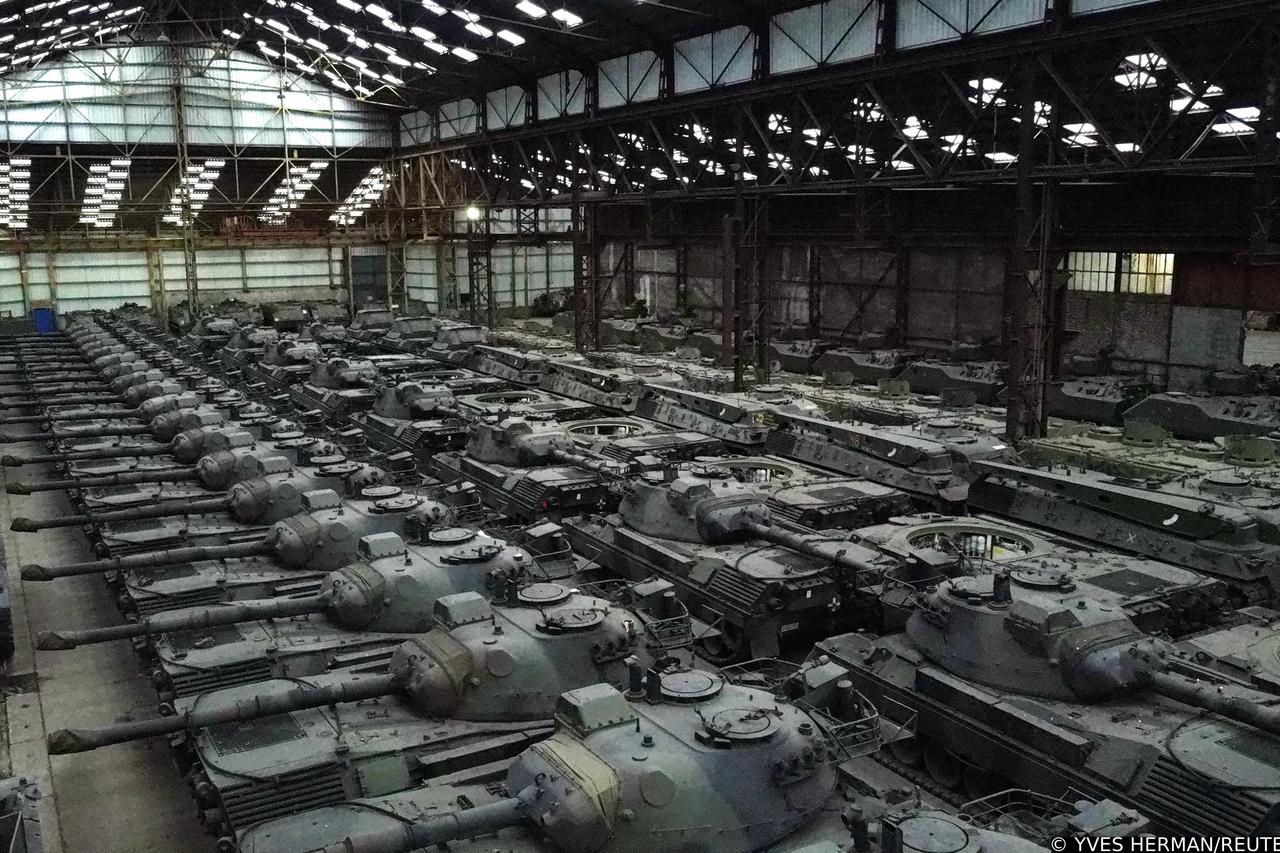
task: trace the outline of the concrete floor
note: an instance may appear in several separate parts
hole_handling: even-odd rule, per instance
[[[25,496],[9,495],[6,488],[0,506],[10,582],[16,605],[14,681],[35,691],[5,696],[13,774],[39,778],[42,791],[53,794],[40,803],[46,853],[207,853],[215,845],[196,818],[195,807],[172,760],[167,741],[163,738],[70,756],[48,756],[44,744],[46,731],[106,723],[134,714],[153,716],[157,700],[127,640],[60,652],[33,651],[36,631],[57,627],[75,628],[120,623],[121,617],[104,582],[97,576],[70,578],[44,583],[22,583],[17,574],[23,563],[63,564],[90,558],[82,532],[76,528],[17,534],[8,531],[13,516],[46,517],[70,511],[66,497],[59,491]],[[51,472],[46,467],[4,469],[4,481],[37,481]],[[5,453],[42,453],[42,446],[4,445]]]

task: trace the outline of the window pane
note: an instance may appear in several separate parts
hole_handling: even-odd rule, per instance
[[[1070,252],[1067,258],[1067,271],[1070,275],[1068,289],[1091,292],[1114,292],[1117,257],[1116,253],[1100,252]]]
[[[1174,254],[1134,253],[1122,253],[1120,260],[1120,292],[1125,293],[1166,296],[1171,294],[1174,258]]]

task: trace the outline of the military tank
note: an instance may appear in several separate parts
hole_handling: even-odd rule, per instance
[[[1074,792],[1113,799],[1148,816],[1156,833],[1184,835],[1275,835],[1280,814],[1275,756],[1280,737],[1280,695],[1252,681],[1249,661],[1217,659],[1194,638],[1175,644],[1143,633],[1122,610],[1100,604],[1085,585],[1068,594],[1024,583],[1016,571],[947,580],[922,597],[903,634],[879,638],[849,634],[818,642],[813,657],[846,666],[849,681],[881,709],[887,730],[896,732],[891,751],[904,764],[922,764],[939,784],[974,789],[1020,785],[1055,797]],[[1254,628],[1268,634],[1273,673],[1277,614],[1271,612]]]
[[[930,579],[958,570],[958,565],[927,566],[926,556],[903,563],[871,546],[845,539],[845,534],[819,534],[775,520],[766,490],[735,479],[724,468],[675,469],[630,480],[621,487],[622,498],[616,515],[584,515],[563,521],[575,550],[597,565],[634,582],[654,576],[670,582],[692,615],[713,627],[700,638],[700,654],[719,665],[750,657],[776,657],[782,640],[824,634],[849,624],[870,625],[879,623],[879,593],[887,578],[912,579],[911,571],[920,567]]]
[[[339,668],[357,666],[363,671],[385,664],[406,635],[431,630],[434,602],[447,595],[471,590],[501,599],[510,584],[525,585],[542,577],[544,571],[527,551],[470,528],[452,527],[444,519],[419,531],[411,544],[392,532],[367,535],[359,540],[359,558],[323,578],[310,595],[287,589],[278,596],[153,613],[126,624],[76,630],[41,631],[37,648],[59,650],[131,638],[150,664],[152,681],[164,703],[210,690],[266,679],[317,675]]]
[[[1280,430],[1280,403],[1274,395],[1204,395],[1173,391],[1168,391],[1149,395],[1123,412],[1124,420],[1138,419],[1157,423],[1177,437],[1203,441],[1229,435],[1266,435]]]
[[[1075,468],[1033,468],[1009,463],[981,462],[974,467],[979,477],[969,492],[972,506],[1045,528],[1082,536],[1128,552],[1152,556],[1219,578],[1230,586],[1238,605],[1275,602],[1280,591],[1280,517],[1274,508],[1273,489],[1265,478],[1256,482],[1242,474],[1223,470],[1186,483],[1170,478],[1134,480]]]
[[[242,367],[246,380],[261,382],[275,390],[287,390],[294,384],[306,380],[313,371],[313,364],[324,359],[324,353],[318,341],[306,341],[286,338],[279,340],[272,346],[268,346],[256,363]]]
[[[223,369],[243,369],[257,362],[269,350],[281,341],[280,329],[268,327],[237,327],[226,344],[218,353],[218,360]]]
[[[1045,394],[1045,409],[1050,415],[1074,420],[1114,426],[1121,425],[1128,411],[1155,390],[1154,385],[1143,377],[1121,374],[1075,376],[1047,384]]]
[[[894,378],[901,374],[912,354],[906,350],[885,348],[882,341],[868,341],[869,346],[864,348],[834,348],[826,350],[814,361],[811,372],[825,378],[833,384],[873,384],[882,379]]]
[[[392,310],[382,307],[368,307],[356,311],[347,327],[349,345],[353,347],[361,354],[369,354],[378,350],[376,342],[391,326],[395,318]]]
[[[766,447],[772,454],[890,486],[918,496],[941,507],[957,505],[967,499],[970,481],[978,476],[972,468],[978,461],[1008,458],[1012,452],[1003,440],[984,431],[971,429],[952,419],[939,419],[909,427],[870,427],[775,412],[773,416],[776,426],[768,433]]]
[[[896,378],[907,381],[912,388],[921,393],[939,395],[948,389],[961,388],[971,392],[978,403],[994,404],[999,402],[999,396],[1006,383],[1007,363],[995,361],[949,361],[937,359],[920,359],[909,362],[905,368]]]
[[[838,817],[844,800],[836,792],[835,762],[875,747],[875,711],[859,697],[810,673],[814,686],[795,701],[711,672],[668,666],[634,674],[625,692],[610,684],[591,685],[564,693],[554,706],[555,734],[525,750],[510,766],[501,787],[472,784],[457,788],[420,788],[397,795],[344,803],[253,826],[227,846],[248,853],[283,853],[288,850],[339,851],[355,849],[391,853],[443,846],[470,853],[494,848],[542,853],[673,853],[695,847],[725,853],[806,849],[806,843],[849,837]],[[856,723],[833,726],[826,706],[838,706],[859,717]],[[733,779],[735,784],[708,786],[707,779]]]
[[[487,419],[473,424],[466,451],[435,454],[429,465],[430,473],[445,483],[472,482],[477,486],[486,505],[525,524],[544,518],[555,520],[577,513],[604,510],[616,504],[616,497],[609,487],[609,482],[627,471],[626,466],[618,462],[589,457],[581,453],[563,426],[549,418],[526,417],[522,418]]]
[[[649,383],[641,393],[635,411],[638,416],[653,420],[672,428],[700,432],[736,448],[755,450],[763,448],[768,437],[775,413],[768,405],[743,397],[708,394]]]
[[[545,391],[570,397],[590,404],[605,412],[630,414],[635,413],[645,382],[639,375],[616,370],[605,370],[558,359],[548,364],[541,375],[539,385]]]
[[[338,672],[304,678],[263,681],[178,700],[173,715],[109,725],[99,729],[56,731],[49,736],[50,753],[65,754],[161,735],[187,734],[195,794],[216,833],[227,837],[260,821],[361,796],[383,795],[413,787],[445,773],[511,758],[550,733],[558,696],[564,691],[604,681],[626,687],[629,668],[653,659],[640,614],[553,583],[527,585],[499,605],[472,591],[445,596],[434,604],[435,628],[399,645],[384,673]]]
[[[444,321],[439,318],[431,316],[419,316],[417,317],[398,317],[391,321],[387,328],[376,341],[378,349],[384,352],[416,354],[421,352],[435,341]]]
[[[465,362],[468,369],[505,380],[514,386],[535,387],[539,385],[542,376],[549,367],[548,358],[541,354],[494,346],[478,345],[471,349]]]
[[[565,398],[536,389],[517,389],[464,394],[454,394],[460,411],[470,418],[505,417],[553,416],[556,420],[566,422],[596,417],[602,413],[593,405],[582,401]]]
[[[464,448],[469,434],[467,421],[463,418],[451,391],[446,387],[411,380],[393,384],[385,383],[376,387],[376,398],[370,411],[353,414],[352,423],[361,429],[372,447],[382,451],[407,450],[420,462],[427,463],[437,452]]]

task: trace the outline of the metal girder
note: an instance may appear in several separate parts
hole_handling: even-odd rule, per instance
[[[600,350],[600,322],[598,280],[599,249],[595,242],[594,223],[594,208],[575,203],[572,209],[572,226],[574,261],[573,278],[574,330],[575,349],[580,352]]]
[[[480,218],[468,221],[467,243],[470,323],[482,324],[491,329],[495,326],[495,302],[493,289],[491,255],[492,243],[490,236],[490,210],[482,207]]]

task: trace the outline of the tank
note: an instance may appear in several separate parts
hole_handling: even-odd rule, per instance
[[[1230,471],[1211,473],[1188,484],[1172,478],[1127,479],[1074,468],[1033,468],[1009,463],[984,462],[975,467],[980,477],[969,492],[973,506],[1045,528],[1066,532],[1133,553],[1153,556],[1221,579],[1231,587],[1237,604],[1275,603],[1280,588],[1280,517],[1271,500],[1274,492],[1267,477],[1256,480]]]
[[[1122,609],[1101,605],[1084,583],[1068,594],[1023,583],[1016,571],[948,580],[921,598],[903,633],[878,639],[863,635],[842,635],[818,643],[813,657],[846,667],[849,681],[882,710],[888,730],[899,733],[890,749],[900,762],[923,765],[939,785],[976,788],[1014,784],[1056,797],[1078,792],[1093,798],[1109,798],[1150,818],[1155,833],[1179,835],[1275,835],[1280,814],[1280,794],[1275,785],[1280,726],[1278,694],[1253,681],[1250,663],[1237,657],[1220,661],[1196,637],[1175,643],[1142,632]],[[1273,673],[1278,613],[1269,612],[1253,626],[1269,643]]]
[[[994,361],[946,361],[934,359],[922,359],[909,362],[905,368],[896,378],[905,380],[920,393],[938,395],[951,388],[961,388],[972,392],[976,401],[985,404],[999,403],[999,395],[1006,383],[1007,363]]]
[[[425,464],[438,452],[463,449],[469,436],[467,423],[459,411],[452,392],[446,387],[410,380],[398,383],[378,385],[376,398],[370,411],[355,414],[351,421],[363,430],[371,446],[383,451],[407,450]]]
[[[977,461],[1012,457],[1012,452],[1004,441],[985,432],[968,428],[958,421],[943,418],[909,427],[874,427],[835,422],[798,415],[774,413],[776,427],[769,433],[766,446],[772,454],[884,484],[926,499],[941,507],[955,506],[968,498],[970,481],[978,476],[972,469]]]
[[[531,416],[548,415],[565,422],[595,417],[600,413],[596,406],[585,402],[564,398],[535,389],[518,389],[456,395],[459,411],[470,417],[501,416]]]
[[[57,566],[30,564],[22,566],[22,577],[29,581],[47,581],[74,576],[128,572],[153,579],[169,572],[188,580],[202,574],[193,569],[193,564],[251,558],[267,558],[265,565],[278,565],[289,571],[304,569],[315,574],[343,566],[356,558],[359,537],[378,532],[401,532],[413,512],[443,516],[448,510],[438,503],[402,493],[398,487],[384,486],[368,488],[364,497],[345,501],[332,489],[321,489],[304,493],[301,502],[303,512],[274,523],[265,533],[250,528],[230,537],[227,543],[162,549]],[[233,568],[247,568],[241,564],[225,564],[201,582],[212,586],[214,574],[225,584]],[[265,561],[254,561],[247,570],[257,570]]]
[[[755,484],[740,482],[723,469],[694,469],[647,475],[624,483],[617,514],[573,517],[563,521],[575,550],[595,563],[633,582],[656,576],[672,584],[677,595],[693,615],[713,627],[700,637],[699,654],[719,665],[753,657],[776,657],[783,641],[824,635],[849,624],[878,624],[878,591],[885,578],[898,576],[899,560],[837,534],[818,534],[775,520],[766,492]],[[944,566],[929,569],[930,578],[954,569]]]
[[[1177,437],[1196,440],[1212,440],[1220,436],[1249,434],[1264,435],[1280,430],[1280,401],[1273,395],[1219,396],[1196,395],[1174,391],[1148,395],[1123,413],[1124,420],[1138,419],[1157,423]]]
[[[1127,411],[1155,390],[1152,384],[1142,377],[1119,374],[1070,377],[1060,382],[1048,383],[1045,394],[1045,408],[1050,415],[1075,420],[1115,426],[1121,425]]]
[[[628,470],[622,463],[587,456],[581,453],[564,427],[550,418],[527,417],[523,418],[490,418],[473,424],[465,451],[434,454],[429,464],[430,473],[445,483],[472,482],[477,486],[486,505],[522,523],[529,523],[544,518],[555,520],[580,512],[600,511],[616,505],[616,497],[609,487],[609,483]]]
[[[543,572],[527,551],[469,528],[449,527],[447,522],[433,526],[409,544],[392,532],[361,537],[358,559],[320,579],[311,594],[289,592],[267,599],[243,599],[211,606],[157,612],[127,624],[83,630],[42,632],[38,639],[39,649],[60,650],[132,637],[151,666],[151,677],[162,702],[269,677],[296,677],[322,674],[347,661],[362,668],[384,665],[405,635],[431,630],[433,602],[444,596],[469,590],[501,599],[510,583],[525,585]]]
[[[550,583],[523,587],[502,604],[493,604],[473,591],[446,596],[435,602],[433,630],[402,642],[381,672],[336,672],[303,678],[267,680],[178,700],[173,715],[109,725],[99,729],[57,731],[48,736],[51,753],[66,754],[159,735],[187,733],[195,792],[207,814],[215,813],[220,835],[230,835],[256,822],[312,807],[337,804],[353,796],[383,795],[413,787],[442,774],[510,758],[550,734],[559,693],[603,681],[626,687],[629,668],[652,660],[639,615],[605,600]]]
[[[250,828],[237,840],[244,853],[283,853],[287,850],[404,852],[441,845],[467,853],[491,848],[552,853],[674,853],[695,848],[716,853],[804,849],[805,842],[848,837],[838,818],[844,800],[837,792],[835,762],[874,747],[875,711],[851,696],[843,702],[864,712],[858,724],[832,727],[825,709],[809,694],[794,701],[711,672],[669,666],[637,675],[627,692],[605,683],[568,691],[555,703],[555,734],[523,751],[511,764],[500,787],[468,786],[463,810],[430,788],[332,806]],[[734,784],[708,785],[708,779],[733,779]],[[824,683],[813,694],[839,692]]]
[[[400,317],[393,320],[382,335],[376,341],[379,349],[386,352],[394,352],[415,353],[420,352],[435,341],[442,326],[446,321],[430,316]]]
[[[477,372],[497,377],[517,386],[528,387],[536,387],[549,366],[549,360],[545,355],[493,346],[479,345],[472,348],[465,362],[468,368]]]
[[[734,447],[752,450],[762,449],[769,434],[773,413],[769,407],[748,398],[708,394],[651,384],[643,389],[635,410],[637,415],[653,420],[673,428],[701,432]]]
[[[907,350],[874,348],[864,349],[835,348],[826,350],[814,361],[812,372],[830,380],[835,379],[835,384],[866,383],[873,384],[882,379],[894,378],[902,372],[911,354]]]
[[[567,396],[590,404],[605,412],[630,414],[635,413],[645,382],[639,375],[622,371],[601,369],[558,359],[549,363],[539,379],[539,386],[547,392]]]

